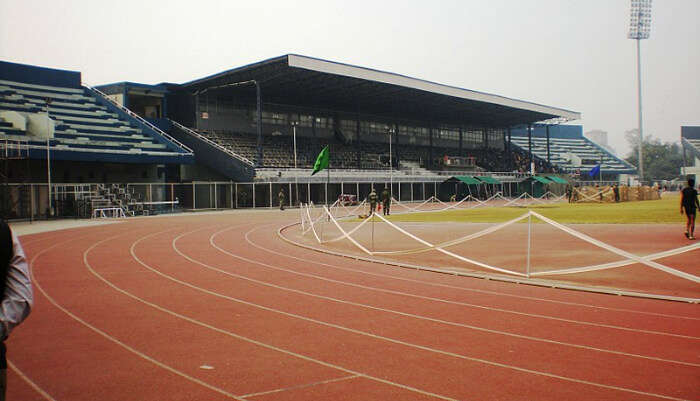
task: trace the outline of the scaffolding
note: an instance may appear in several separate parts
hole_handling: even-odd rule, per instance
[[[7,220],[23,214],[23,210],[32,208],[30,204],[32,200],[29,187],[26,182],[29,176],[29,145],[27,140],[3,139],[0,142],[0,178],[1,182],[0,195],[0,218]],[[18,166],[22,159],[27,161],[25,168],[11,168]],[[19,184],[10,186],[10,179]]]

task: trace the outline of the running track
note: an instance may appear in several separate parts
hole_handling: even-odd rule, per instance
[[[8,342],[8,400],[482,400],[700,400],[700,309],[697,305],[551,289],[416,271],[334,257],[291,246],[277,237],[277,229],[298,215],[294,212],[261,211],[191,215],[179,217],[132,219],[122,223],[28,235],[21,238],[33,270],[36,303],[30,319],[14,331]]]

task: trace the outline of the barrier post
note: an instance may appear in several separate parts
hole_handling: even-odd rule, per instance
[[[369,217],[371,219],[371,235],[372,251],[376,250],[375,249],[374,242],[374,211],[373,209]]]
[[[530,212],[528,215],[528,227],[527,248],[527,255],[526,272],[527,278],[530,278],[530,266],[531,244],[531,223],[532,215]]]

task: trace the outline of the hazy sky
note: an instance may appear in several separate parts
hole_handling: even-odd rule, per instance
[[[156,83],[165,81],[180,83],[267,58],[294,53],[383,70],[470,89],[512,97],[581,112],[584,132],[599,128],[608,132],[611,145],[624,155],[628,150],[623,132],[637,127],[636,50],[635,41],[627,39],[630,0],[537,0],[383,1],[144,1],[68,1],[0,0],[0,60],[82,71],[83,82],[92,85],[121,81]],[[644,132],[666,141],[679,141],[681,125],[700,125],[700,0],[654,0],[651,38],[642,42]]]

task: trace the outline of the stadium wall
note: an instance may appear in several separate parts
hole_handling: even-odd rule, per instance
[[[22,64],[0,61],[0,79],[3,80],[30,83],[28,84],[66,87],[71,88],[81,88],[81,72],[62,70],[41,67]]]
[[[551,125],[549,128],[550,137],[554,138],[571,139],[578,139],[583,137],[583,127],[580,125]],[[546,138],[547,133],[546,126],[540,125],[533,125],[532,137]],[[511,136],[527,136],[527,127],[519,127],[511,129]]]
[[[700,126],[682,126],[681,129],[681,135],[683,138],[692,139],[699,139],[700,141]]]

